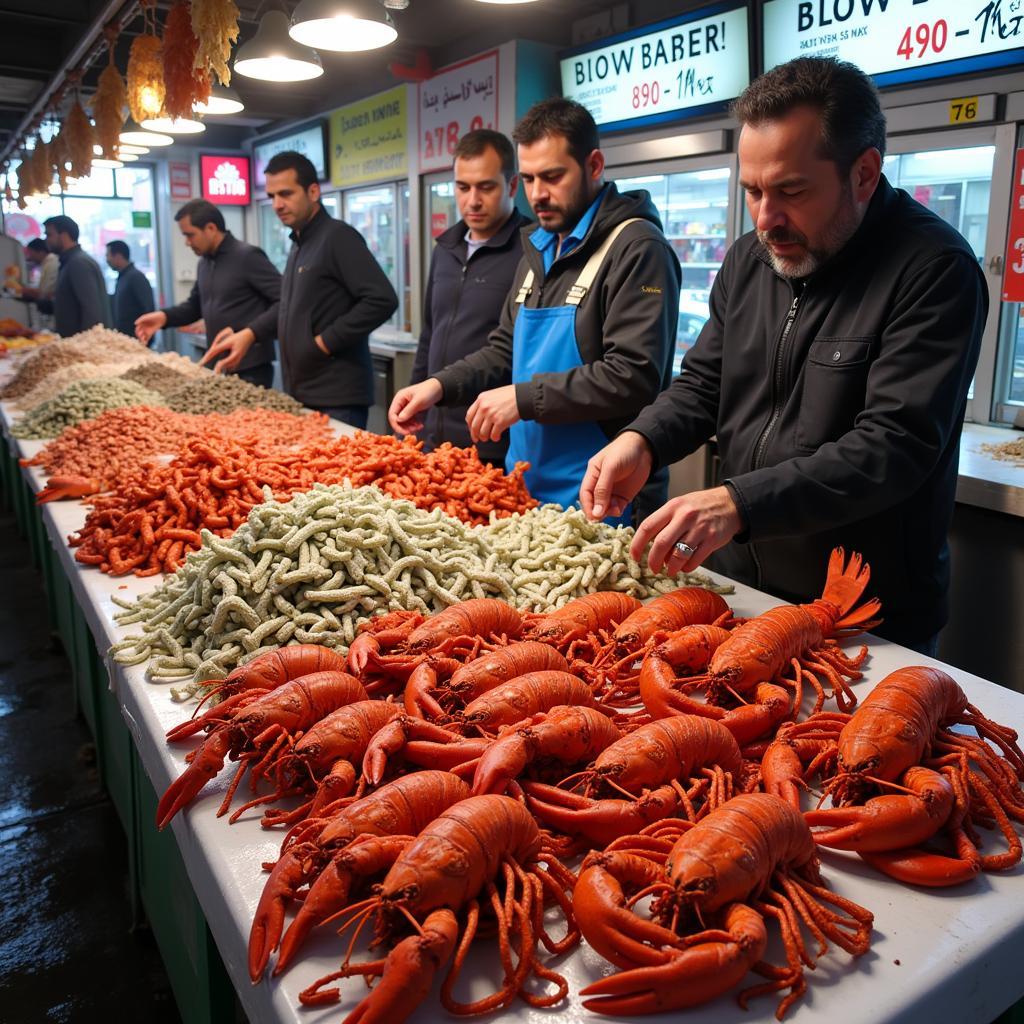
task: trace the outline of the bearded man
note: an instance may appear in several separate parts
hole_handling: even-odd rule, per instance
[[[976,256],[958,232],[904,192],[892,188],[882,173],[886,125],[874,85],[858,68],[832,58],[800,58],[772,69],[748,87],[733,108],[740,124],[739,177],[755,229],[733,244],[711,291],[709,320],[671,387],[590,460],[581,492],[582,508],[595,519],[615,514],[658,468],[682,458],[716,436],[723,484],[673,499],[647,518],[633,539],[634,558],[649,545],[652,567],[690,571],[701,563],[788,601],[805,603],[820,594],[830,550],[837,545],[862,553],[871,566],[870,593],[881,598],[885,623],[876,633],[926,654],[935,654],[938,634],[948,617],[949,551],[947,539],[957,481],[960,434],[988,308],[987,290]]]

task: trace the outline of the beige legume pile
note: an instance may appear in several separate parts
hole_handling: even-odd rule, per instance
[[[120,375],[123,380],[131,381],[165,396],[170,394],[184,386],[189,378],[173,367],[154,359],[135,366]]]
[[[201,378],[188,382],[178,389],[167,394],[166,404],[175,411],[201,414],[218,412],[228,413],[238,408],[263,408],[292,413],[303,412],[303,406],[294,399],[277,390],[259,387],[234,376],[208,374]]]
[[[54,438],[68,427],[93,418],[110,409],[135,405],[165,405],[162,396],[135,383],[114,378],[100,377],[71,384],[53,398],[34,407],[11,426],[11,435],[25,439]]]
[[[995,444],[991,443],[981,444],[981,450],[995,459],[1019,466],[1024,466],[1024,438]]]

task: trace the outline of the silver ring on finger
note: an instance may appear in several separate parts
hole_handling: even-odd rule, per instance
[[[682,541],[678,541],[673,546],[676,552],[685,559],[689,559],[695,555],[696,549]]]

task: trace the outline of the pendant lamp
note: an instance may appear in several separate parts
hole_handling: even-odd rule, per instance
[[[235,89],[214,83],[208,100],[204,102],[196,101],[193,105],[193,111],[198,114],[209,115],[226,115],[238,113],[244,110],[244,104]]]
[[[261,19],[256,35],[239,49],[233,65],[234,70],[244,76],[265,81],[287,82],[313,79],[323,74],[322,64],[315,50],[301,45],[289,36],[289,18],[283,11],[269,10]]]
[[[372,50],[389,44],[397,38],[397,31],[391,17],[378,0],[301,0],[293,14],[290,34],[293,39],[318,49],[344,52]]]

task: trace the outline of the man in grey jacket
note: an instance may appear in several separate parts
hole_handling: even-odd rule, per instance
[[[389,412],[390,423],[400,434],[422,429],[422,414],[435,405],[470,405],[466,418],[473,440],[496,440],[511,428],[507,468],[528,460],[527,484],[534,497],[568,506],[577,500],[587,461],[669,383],[677,320],[681,272],[675,253],[663,235],[657,212],[646,191],[620,194],[614,184],[603,181],[604,161],[596,126],[587,109],[567,99],[553,99],[536,104],[515,128],[520,174],[538,224],[523,231],[523,256],[497,326],[485,347],[396,395]],[[666,473],[650,481],[636,509],[637,518],[664,499]],[[607,243],[595,277],[586,287],[579,286],[580,276]],[[622,507],[614,518],[633,519],[633,510]]]
[[[46,243],[50,251],[58,255],[60,266],[55,294],[52,301],[41,300],[37,303],[41,312],[54,314],[56,334],[67,337],[97,325],[110,327],[112,323],[108,295],[102,272],[95,260],[83,251],[79,243],[79,225],[71,218],[61,214],[44,220]]]
[[[458,141],[454,157],[454,189],[460,220],[436,239],[424,299],[423,324],[410,382],[418,383],[484,346],[499,320],[502,306],[522,255],[521,231],[530,221],[515,209],[514,201],[518,185],[513,146],[507,137],[491,129],[471,130]],[[421,436],[428,451],[447,441],[459,447],[471,444],[466,418],[467,406],[430,408]],[[503,466],[508,445],[506,437],[497,441],[481,440],[477,446],[481,459]]]
[[[209,201],[197,199],[184,204],[175,216],[186,243],[200,259],[195,284],[185,301],[175,306],[143,315],[136,322],[136,336],[146,344],[159,328],[184,326],[202,319],[205,323],[208,349],[201,361],[205,365],[215,356],[216,343],[238,338],[246,340],[246,355],[229,367],[218,364],[215,369],[232,373],[256,385],[269,388],[273,381],[274,338],[276,329],[281,277],[262,249],[237,239],[227,230],[221,211]]]
[[[723,485],[674,498],[642,525],[633,542],[634,558],[651,542],[651,567],[689,571],[710,558],[711,567],[791,602],[807,602],[820,595],[830,552],[836,546],[861,553],[871,567],[870,594],[881,599],[884,622],[876,633],[930,655],[946,618],[950,570],[947,537],[957,482],[959,438],[987,311],[987,288],[973,250],[951,226],[887,182],[881,173],[886,125],[875,87],[859,68],[827,58],[801,58],[775,68],[751,85],[737,101],[739,174],[755,229],[732,245],[712,289],[708,322],[670,388],[591,461],[581,492],[584,510],[598,519],[630,500],[653,467],[676,461],[716,435]]]
[[[134,333],[135,323],[139,317],[154,310],[155,305],[152,287],[149,281],[130,259],[130,246],[120,238],[107,243],[106,258],[109,267],[119,274],[112,300],[112,312],[115,329],[130,336]]]
[[[265,168],[266,188],[278,218],[291,232],[292,246],[283,278],[278,328],[285,391],[308,407],[365,430],[373,394],[372,366],[369,349],[369,334],[391,317],[399,303],[394,290],[360,234],[347,223],[332,219],[320,204],[320,189],[314,165],[301,153],[286,151],[275,155]],[[249,344],[244,338],[228,337],[212,346],[203,362],[218,359],[218,366],[228,369],[243,358]]]

